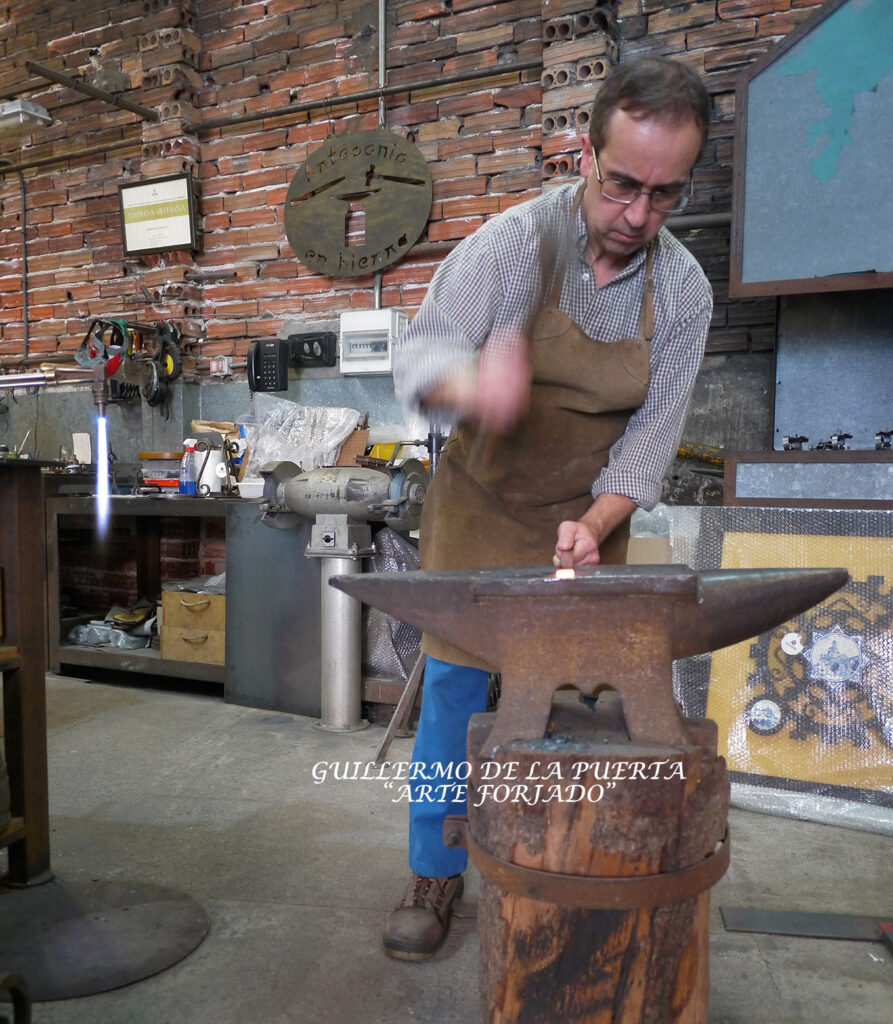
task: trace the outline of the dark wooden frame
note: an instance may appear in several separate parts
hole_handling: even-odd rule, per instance
[[[8,846],[8,872],[4,883],[18,887],[40,884],[52,879],[50,864],[45,671],[44,662],[45,638],[45,549],[44,522],[40,512],[43,499],[40,465],[22,460],[0,462],[0,565],[3,569],[4,630],[0,650],[0,670],[3,674],[2,706],[4,719],[6,759],[10,786],[12,821],[0,833],[0,848]]]
[[[893,463],[893,449],[877,450],[852,450],[760,451],[724,453],[723,504],[728,506],[873,510],[893,510],[893,501],[867,499],[807,499],[758,497],[752,498],[739,498],[736,493],[738,464],[769,463],[853,464],[858,463]]]
[[[731,228],[729,295],[734,298],[774,295],[856,290],[893,287],[893,272],[864,271],[855,273],[783,280],[748,282],[742,281],[743,259],[743,231],[745,207],[745,176],[748,104],[748,90],[751,81],[823,21],[850,0],[828,0],[819,11],[807,19],[785,38],[752,64],[739,77],[736,84],[735,121],[735,136],[733,166],[733,204]]]
[[[121,236],[124,255],[128,256],[187,250],[195,252],[201,250],[202,234],[199,218],[195,179],[188,171],[121,183],[118,187],[118,203],[121,220]],[[125,191],[158,183],[176,180],[185,180],[190,232],[190,241],[178,244],[155,247],[132,247],[128,246],[123,199]]]

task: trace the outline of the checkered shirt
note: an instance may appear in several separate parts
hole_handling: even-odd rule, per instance
[[[637,335],[645,269],[645,249],[640,250],[611,282],[599,288],[584,255],[587,233],[580,209],[568,231],[568,220],[578,182],[554,188],[491,219],[449,253],[436,272],[422,306],[394,348],[394,375],[397,394],[407,408],[418,412],[424,395],[439,383],[476,360],[479,349],[489,337],[488,352],[498,345],[499,335],[525,325],[541,294],[540,241],[543,236],[566,240],[567,266],[558,306],[590,337],[609,343]],[[712,292],[699,264],[664,227],[657,235],[653,269],[655,328],[650,354],[650,383],[644,403],[633,413],[623,437],[611,448],[609,461],[592,485],[593,498],[603,492],[626,495],[642,508],[653,509],[660,492],[662,478],[676,451],[706,339],[712,311]]]

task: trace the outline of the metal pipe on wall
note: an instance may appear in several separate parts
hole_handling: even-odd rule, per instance
[[[386,0],[379,0],[378,9],[378,81],[379,89],[383,90],[386,84],[386,50],[387,46],[386,31]],[[385,96],[383,92],[379,95],[379,126],[384,128],[386,121],[386,111]]]
[[[415,90],[454,84],[529,70],[542,69],[542,59],[484,68],[453,75],[439,76],[408,83],[403,83],[286,106],[249,114],[233,115],[185,125],[187,131],[194,132],[217,128],[230,127],[275,117],[323,109],[328,111],[337,107],[353,104],[361,100],[381,98]]]
[[[16,170],[23,170],[53,165],[66,162],[70,160],[79,159],[94,156],[103,156],[124,149],[140,149],[142,144],[140,139],[124,140],[120,142],[61,153],[16,164],[11,164]]]
[[[378,9],[378,81],[379,89],[383,90],[386,84],[386,51],[387,47],[386,32],[386,0],[379,0]],[[378,310],[382,309],[382,270],[377,270],[374,276],[374,309]],[[386,103],[385,96],[382,91],[379,96],[379,109],[378,114],[379,128],[383,129],[386,125]]]
[[[138,114],[142,119],[158,123],[161,115],[157,111],[121,97],[60,72],[54,70],[34,61],[26,61],[26,66],[29,71],[49,80],[68,87],[91,97],[103,100],[121,109]]]

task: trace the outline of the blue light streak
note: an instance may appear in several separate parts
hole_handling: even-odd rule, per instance
[[[107,424],[105,415],[97,417],[97,490],[96,495],[97,523],[100,536],[104,536],[107,528],[110,504],[109,495],[109,466]]]

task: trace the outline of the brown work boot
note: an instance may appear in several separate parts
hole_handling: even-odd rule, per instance
[[[400,903],[388,918],[383,937],[386,954],[395,958],[414,961],[423,961],[431,958],[442,944],[448,934],[450,919],[454,903],[461,897],[464,885],[462,874],[443,878],[432,878],[413,874]]]

